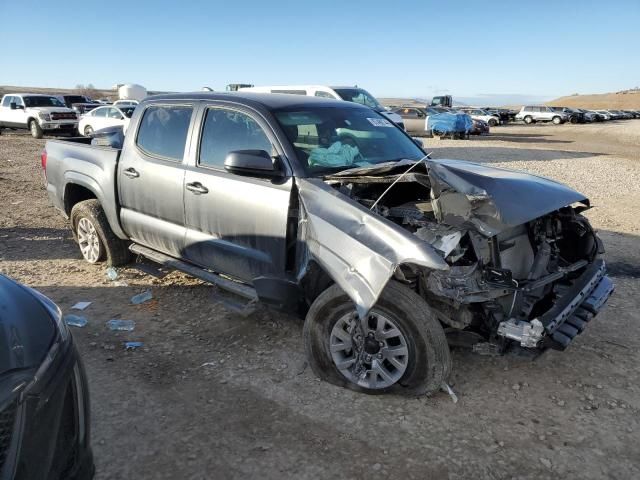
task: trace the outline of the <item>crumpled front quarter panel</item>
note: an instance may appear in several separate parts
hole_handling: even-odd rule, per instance
[[[315,259],[354,302],[360,316],[364,316],[373,306],[398,265],[408,263],[440,270],[448,269],[448,265],[433,247],[397,225],[369,211],[363,206],[332,188],[319,179],[302,179],[297,179],[301,205],[303,209],[303,239],[311,256]]]

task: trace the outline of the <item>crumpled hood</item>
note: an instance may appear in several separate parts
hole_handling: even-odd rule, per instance
[[[439,221],[455,227],[462,227],[471,224],[482,234],[491,236],[509,228],[520,225],[566,206],[579,202],[589,206],[589,201],[584,195],[562,184],[549,179],[518,171],[500,168],[459,160],[427,160],[427,164],[432,190],[432,203]]]

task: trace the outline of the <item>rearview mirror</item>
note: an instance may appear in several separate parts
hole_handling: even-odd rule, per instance
[[[226,157],[224,162],[225,170],[238,175],[264,177],[278,177],[282,175],[279,169],[274,166],[273,160],[270,154],[263,150],[238,150],[229,152]]]

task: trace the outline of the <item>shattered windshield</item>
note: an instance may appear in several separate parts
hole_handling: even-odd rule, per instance
[[[331,173],[350,168],[373,165],[391,161],[398,161],[403,159],[418,160],[424,156],[422,150],[394,124],[384,117],[370,110],[359,108],[323,107],[313,107],[302,110],[298,108],[274,111],[275,116],[293,145],[299,159],[310,174],[322,174]]]
[[[58,107],[62,107],[66,106],[57,98],[52,96],[24,96],[23,99],[26,107],[51,107],[49,106]]]

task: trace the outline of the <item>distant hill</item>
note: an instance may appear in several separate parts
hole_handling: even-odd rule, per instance
[[[24,87],[8,86],[0,86],[0,96],[9,93],[33,93],[55,95],[68,95],[77,93],[75,89],[57,88]],[[114,99],[118,99],[118,91],[102,89],[95,89],[98,94],[95,98],[102,98],[104,97]]]
[[[578,108],[603,109],[611,108],[616,109],[640,109],[640,89],[635,89],[627,90],[614,93],[584,95],[576,95],[561,97],[547,103],[547,105],[556,106],[561,106]]]
[[[9,86],[0,86],[0,97],[8,93],[33,93],[55,95],[69,95],[78,93],[76,89],[60,88],[23,87]],[[97,93],[91,96],[95,99],[104,98],[108,98],[111,100],[118,100],[118,93],[116,90],[108,89],[93,89]],[[169,92],[148,91],[149,95],[160,93],[167,93]]]

